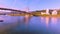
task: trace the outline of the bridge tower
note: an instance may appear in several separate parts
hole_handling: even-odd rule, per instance
[[[25,11],[28,12],[29,12],[29,8],[27,6]]]

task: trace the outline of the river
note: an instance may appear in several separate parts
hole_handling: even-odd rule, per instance
[[[58,17],[43,17],[41,16],[37,17],[33,16],[31,17],[19,16],[5,16],[1,15],[0,18],[0,20],[3,20],[3,22],[0,22],[0,34],[60,34],[60,18]]]

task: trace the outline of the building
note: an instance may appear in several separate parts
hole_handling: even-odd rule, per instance
[[[45,9],[47,10],[42,10],[41,15],[45,14],[48,15],[49,15],[49,9]]]
[[[49,15],[49,9],[46,9],[46,14]]]
[[[46,14],[46,10],[41,10],[41,15],[42,15]]]
[[[52,15],[57,15],[57,10],[53,10],[52,13]]]
[[[47,9],[42,11],[41,10],[41,15],[45,15],[43,14],[50,15],[57,15],[58,13],[56,9]]]

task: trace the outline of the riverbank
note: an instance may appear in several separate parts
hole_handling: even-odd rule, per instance
[[[39,17],[37,16],[48,17],[60,17],[60,13],[59,15],[38,15],[26,14],[9,14],[9,16],[23,16],[27,15],[30,16],[34,16]]]
[[[39,15],[42,17],[60,17],[60,15]],[[24,15],[9,15],[12,16],[26,16]],[[35,15],[27,15],[29,16],[33,16]],[[35,16],[37,17],[38,17],[40,16]]]

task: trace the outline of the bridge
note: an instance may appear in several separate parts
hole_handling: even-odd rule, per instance
[[[27,15],[28,14],[30,15],[30,13],[25,11],[21,11],[21,10],[9,9],[9,8],[0,8],[1,12],[0,12],[0,15]],[[11,11],[7,13],[6,11]],[[2,12],[2,13],[1,13]]]
[[[18,10],[6,8],[0,8],[0,10],[5,10],[17,12],[26,13],[25,11]]]

